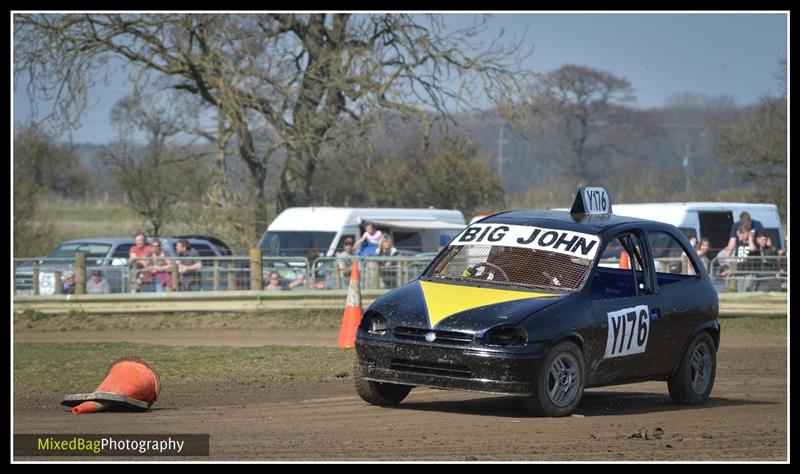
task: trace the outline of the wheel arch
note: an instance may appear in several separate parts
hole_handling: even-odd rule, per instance
[[[721,331],[721,327],[718,321],[715,320],[706,322],[696,327],[684,342],[678,357],[674,364],[670,375],[675,374],[680,363],[681,358],[691,341],[701,332],[708,332],[714,344],[714,348],[715,352],[719,350]]]
[[[578,347],[585,356],[586,352],[585,343],[583,337],[576,331],[568,331],[560,334],[553,339],[553,347],[560,343],[565,342],[571,342],[578,346]]]

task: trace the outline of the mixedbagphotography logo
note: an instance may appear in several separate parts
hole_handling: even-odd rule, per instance
[[[209,434],[14,434],[14,456],[209,456]]]

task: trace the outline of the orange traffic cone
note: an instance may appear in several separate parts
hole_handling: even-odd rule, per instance
[[[346,304],[344,309],[340,332],[337,346],[340,348],[353,348],[357,329],[361,321],[363,309],[362,309],[360,287],[360,274],[358,262],[354,261],[351,273]]]
[[[629,256],[627,252],[623,250],[620,255],[619,264],[619,268],[622,269],[630,269],[630,265]]]
[[[107,376],[93,393],[64,395],[61,401],[62,405],[73,407],[72,412],[76,414],[115,410],[129,410],[140,411],[147,410],[157,398],[160,391],[160,379],[154,368],[146,362],[136,357],[124,357],[114,361],[109,368]]]

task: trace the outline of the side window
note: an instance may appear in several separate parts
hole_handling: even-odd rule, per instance
[[[653,254],[658,284],[661,286],[681,281],[697,274],[697,270],[681,245],[673,236],[665,232],[648,232],[648,240]]]
[[[595,270],[591,288],[591,299],[628,298],[653,293],[650,280],[647,276],[647,270],[644,266],[644,257],[641,242],[638,236],[632,233],[625,233],[610,241],[606,246],[601,257],[601,261],[605,260],[605,264],[599,265]]]
[[[349,241],[354,242],[358,240],[358,239],[355,235],[351,234],[343,234],[337,244],[336,248],[336,252],[342,251],[344,248],[344,242],[349,239]]]
[[[208,245],[204,244],[194,244],[191,246],[196,249],[201,257],[213,257],[217,255],[212,248]]]
[[[129,257],[130,249],[134,244],[132,243],[126,243],[125,244],[121,244],[113,251],[112,258],[111,265],[123,265],[127,263]]]

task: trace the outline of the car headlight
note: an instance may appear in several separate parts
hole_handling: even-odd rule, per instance
[[[484,344],[492,346],[500,346],[507,347],[522,346],[527,343],[527,333],[524,327],[512,325],[499,325],[488,330],[484,336]]]
[[[388,326],[388,322],[386,318],[376,311],[369,310],[363,315],[360,327],[363,330],[373,334],[384,334]]]

